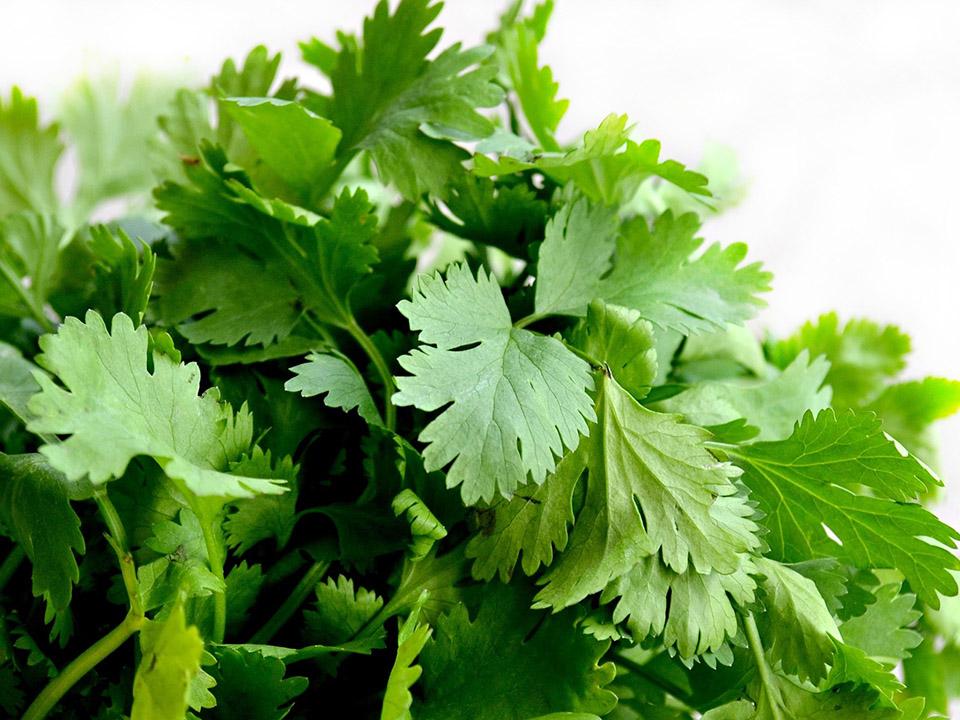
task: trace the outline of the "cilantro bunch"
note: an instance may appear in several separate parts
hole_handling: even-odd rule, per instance
[[[279,79],[280,58],[259,47],[196,91],[142,78],[124,95],[115,81],[83,81],[65,97],[56,124],[41,122],[36,102],[16,88],[0,102],[0,704],[5,716],[153,720],[326,717],[435,720],[927,718],[945,713],[960,676],[959,534],[923,507],[940,488],[931,425],[960,408],[960,383],[943,379],[901,380],[910,340],[896,327],[824,315],[787,338],[759,340],[743,325],[761,309],[772,278],[740,245],[704,244],[700,224],[736,197],[736,189],[662,157],[659,141],[638,141],[625,116],[610,115],[572,144],[555,134],[568,104],[537,52],[553,5],[511,6],[483,47],[442,46],[433,0],[382,1],[357,34],[302,43],[303,59],[318,71],[309,81]],[[76,168],[68,188],[53,181],[65,164]]]

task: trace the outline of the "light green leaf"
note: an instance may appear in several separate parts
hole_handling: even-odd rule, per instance
[[[142,656],[134,681],[131,720],[182,720],[187,712],[189,688],[199,670],[204,644],[196,627],[187,627],[183,607],[178,603],[163,621],[146,620],[140,632],[140,645]]]
[[[830,365],[822,356],[810,362],[805,350],[781,373],[768,379],[756,380],[709,381],[696,383],[682,393],[654,405],[654,409],[681,414],[690,422],[702,426],[721,425],[741,418],[760,430],[758,440],[780,440],[788,437],[807,411],[816,413],[829,407],[831,390],[823,384]]]
[[[766,538],[774,558],[790,563],[821,557],[834,557],[860,568],[889,567],[900,569],[922,600],[935,607],[939,606],[938,593],[955,594],[958,586],[948,570],[960,568],[960,561],[943,546],[952,547],[960,535],[922,507],[906,501],[938,483],[923,465],[901,451],[883,435],[875,415],[849,412],[838,415],[826,409],[815,417],[808,412],[789,439],[742,446],[728,451],[744,469],[743,480],[765,516],[763,522],[770,531]],[[861,486],[869,489],[874,495],[855,494]]]
[[[869,605],[863,614],[847,620],[839,627],[843,642],[858,648],[871,657],[884,664],[892,665],[910,656],[910,651],[918,646],[923,639],[920,633],[910,628],[922,615],[920,610],[915,609],[916,597],[913,593],[900,593],[900,584],[894,583],[878,587],[873,593],[877,600]]]
[[[642,406],[612,379],[603,375],[598,395],[598,420],[585,444],[582,461],[588,468],[586,496],[567,546],[541,582],[546,584],[536,598],[536,606],[559,608],[574,604],[634,567],[640,560],[659,551],[665,566],[681,574],[688,571],[732,573],[741,565],[740,554],[759,547],[752,509],[732,480],[740,473],[729,464],[719,462],[702,446],[708,435],[703,429],[681,423],[678,416],[656,413]]]
[[[422,670],[420,665],[414,663],[432,634],[432,629],[429,625],[417,623],[418,614],[412,612],[401,628],[396,657],[387,682],[381,711],[380,720],[412,720],[410,710],[414,700],[409,690],[421,676]]]
[[[415,561],[424,558],[429,552],[436,542],[447,536],[447,530],[433,514],[428,506],[410,488],[406,488],[396,495],[391,503],[391,508],[397,517],[403,516],[410,526],[412,541],[408,549],[408,557]]]
[[[545,315],[553,314],[583,316],[590,301],[597,297],[601,277],[609,270],[617,233],[617,218],[613,212],[600,206],[591,206],[584,198],[562,206],[547,224],[543,243],[540,248],[536,272],[535,295],[536,314]]]
[[[294,192],[299,203],[311,206],[315,204],[314,194],[329,169],[342,133],[328,120],[319,116],[295,102],[263,97],[224,98],[220,104],[241,127],[250,144],[259,156]]]
[[[371,425],[383,426],[383,422],[365,381],[351,360],[341,353],[333,351],[322,353],[313,353],[306,358],[307,362],[290,368],[295,376],[285,382],[284,388],[291,392],[298,392],[304,397],[324,396],[324,403],[329,407],[340,408],[347,412],[356,409],[359,415]]]
[[[616,258],[613,270],[600,284],[600,296],[607,302],[632,308],[659,327],[677,330],[685,334],[722,329],[729,323],[742,323],[753,316],[765,303],[757,295],[768,290],[771,276],[757,263],[740,266],[748,251],[744,244],[734,244],[724,248],[715,243],[694,259],[690,257],[701,247],[702,239],[696,237],[701,222],[693,212],[677,217],[668,211],[657,219],[651,229],[643,217],[632,218],[623,225],[617,243]]]
[[[827,665],[832,664],[834,649],[833,639],[839,639],[840,631],[815,583],[787,566],[767,558],[756,558],[757,569],[762,576],[761,585],[764,591],[763,601],[765,612],[757,615],[757,622],[770,658],[785,674],[797,676],[801,680],[817,683],[827,675]]]
[[[427,446],[423,454],[428,472],[450,465],[447,476],[448,487],[460,486],[465,504],[491,500],[497,492],[507,498],[529,479],[540,485],[565,448],[575,448],[594,413],[588,392],[592,385],[588,365],[564,347],[559,340],[514,328],[500,289],[493,277],[481,272],[476,279],[466,265],[456,265],[442,276],[420,276],[411,301],[402,301],[397,308],[409,319],[411,330],[420,332],[420,348],[400,358],[400,366],[412,375],[397,377],[398,392],[392,399],[397,406],[413,405],[428,412],[450,405],[418,435]]]
[[[571,333],[571,342],[588,356],[605,364],[618,384],[638,399],[642,399],[655,383],[658,373],[658,358],[656,353],[653,326],[647,321],[642,319],[639,312],[600,301],[593,301],[588,308],[586,319],[580,322]]]
[[[19,88],[14,87],[6,104],[0,98],[0,216],[23,211],[32,211],[38,213],[50,213],[57,210],[59,203],[54,186],[54,172],[63,148],[59,138],[59,128],[55,123],[44,127],[40,123],[37,101],[24,95]]]
[[[143,318],[153,290],[153,281],[156,264],[156,257],[149,246],[144,243],[135,243],[122,228],[113,231],[105,225],[90,227],[88,247],[96,259],[94,267],[96,274],[96,292],[89,305],[103,316],[110,317],[120,311],[139,322]]]
[[[231,471],[235,474],[285,480],[288,490],[281,495],[263,494],[234,501],[235,511],[228,514],[224,524],[227,545],[240,554],[245,554],[253,546],[268,539],[275,539],[277,550],[282,550],[289,540],[296,523],[296,506],[298,494],[297,476],[299,469],[288,455],[273,464],[270,451],[265,452],[255,445],[252,452],[231,465]]]
[[[44,306],[55,287],[60,269],[60,244],[63,239],[63,230],[53,216],[27,212],[19,212],[0,218],[0,315],[39,317],[45,315]]]
[[[833,406],[839,409],[861,406],[881,393],[886,381],[893,378],[905,367],[907,355],[910,351],[910,338],[893,325],[882,326],[865,319],[852,320],[841,326],[836,313],[828,313],[819,317],[816,323],[808,322],[790,337],[771,344],[767,349],[771,361],[783,369],[805,348],[813,358],[824,354],[832,366],[826,380],[833,387]]]
[[[700,573],[691,569],[683,573],[675,573],[655,555],[643,559],[627,572],[614,580],[604,589],[600,602],[607,603],[619,598],[613,612],[613,621],[619,623],[625,621],[635,641],[640,642],[651,636],[662,636],[662,643],[669,648],[674,648],[685,661],[706,653],[719,651],[738,634],[737,606],[746,606],[754,601],[757,584],[751,575],[757,572],[748,556],[739,557],[740,564],[732,573],[724,574],[716,572]]]
[[[196,364],[178,364],[165,355],[149,353],[147,328],[135,328],[127,315],[115,315],[110,332],[101,317],[91,310],[84,321],[69,317],[55,335],[43,336],[38,362],[61,380],[63,388],[41,373],[34,375],[42,390],[30,400],[29,409],[34,416],[27,428],[34,432],[71,436],[59,444],[42,446],[41,451],[70,481],[86,476],[96,485],[121,476],[132,458],[142,455],[152,456],[164,469],[165,473],[194,495],[225,499],[249,497],[259,493],[283,493],[284,483],[274,480],[231,475],[226,472],[228,463],[250,447],[253,422],[245,411],[236,414],[220,401],[215,389],[198,396],[200,374]]]
[[[31,362],[23,358],[19,350],[10,345],[0,342],[0,404],[5,406],[25,424],[30,420],[30,414],[27,408],[29,400],[41,388],[34,377],[34,372],[43,372]]]
[[[898,383],[886,387],[881,394],[867,405],[866,409],[876,412],[882,418],[884,430],[906,446],[909,451],[927,462],[936,462],[936,440],[930,426],[936,421],[949,417],[960,410],[960,382],[937,377],[928,377],[921,380]]]

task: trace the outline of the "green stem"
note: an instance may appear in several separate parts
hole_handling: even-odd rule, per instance
[[[772,720],[783,720],[779,699],[775,695],[773,689],[775,685],[771,670],[766,661],[762,644],[754,617],[752,613],[744,616],[744,625],[749,645],[759,672],[764,692],[767,696]]]
[[[108,540],[116,553],[123,583],[127,594],[131,613],[140,616],[144,616],[144,610],[142,606],[136,566],[130,551],[128,539],[121,519],[115,507],[109,498],[106,489],[101,489],[95,492],[94,497],[109,532]]]
[[[671,696],[687,710],[693,709],[684,699],[682,690],[663,678],[652,673],[644,666],[616,652],[614,659],[615,663],[629,670],[633,673],[638,675],[667,694]]]
[[[144,620],[143,615],[137,615],[132,611],[127,614],[122,623],[101,638],[76,658],[55,678],[39,694],[23,716],[22,720],[41,720],[53,709],[60,700],[80,679],[121,646],[140,629]]]
[[[274,614],[249,641],[254,644],[267,644],[291,617],[307,598],[324,575],[329,567],[330,562],[315,562],[306,572],[292,592]]]
[[[25,558],[26,556],[22,546],[16,545],[7,556],[0,567],[0,592],[4,588]]]
[[[529,325],[540,320],[544,319],[549,316],[548,314],[538,313],[532,313],[515,322],[513,327],[520,329],[524,328]]]
[[[223,555],[221,539],[217,537],[216,531],[220,526],[218,522],[205,519],[203,514],[199,514],[201,528],[211,570],[224,587],[222,591],[213,593],[214,607],[214,624],[211,641],[215,643],[223,643],[225,635],[226,623],[226,597],[224,567],[225,559]]]
[[[45,315],[42,309],[28,293],[22,284],[19,278],[6,263],[0,261],[0,273],[16,293],[27,308],[32,316],[45,332],[49,333],[53,332],[55,328],[51,322]]]
[[[396,409],[392,402],[392,398],[395,388],[393,377],[385,360],[373,341],[352,318],[346,329],[364,351],[375,367],[384,387],[384,417],[387,428],[392,431],[396,429]]]

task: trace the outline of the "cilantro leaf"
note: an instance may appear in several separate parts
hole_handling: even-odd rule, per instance
[[[41,126],[36,99],[25,96],[19,88],[13,87],[7,104],[0,99],[0,217],[14,212],[31,211],[38,213],[54,213],[59,204],[54,185],[54,172],[63,149],[57,124]]]
[[[285,677],[285,665],[280,659],[245,650],[221,646],[215,650],[217,665],[209,671],[216,683],[214,690],[217,705],[204,712],[205,717],[225,720],[234,716],[237,708],[243,708],[244,714],[262,720],[281,720],[289,713],[292,700],[305,691],[308,681],[303,677]]]
[[[53,216],[27,212],[19,212],[0,218],[0,315],[21,316],[31,316],[42,321],[46,314],[44,307],[55,288],[60,270],[60,246],[64,232]]]
[[[477,719],[520,720],[556,711],[580,711],[606,714],[616,702],[615,696],[603,688],[613,679],[614,668],[611,663],[597,665],[607,646],[585,635],[570,631],[571,615],[566,613],[545,618],[528,610],[529,596],[522,587],[489,585],[476,616],[471,620],[464,605],[459,605],[436,621],[434,635],[421,652],[420,660],[423,670],[419,684],[423,700],[414,704],[412,716],[425,720],[463,716]]]
[[[741,323],[750,318],[765,304],[756,294],[767,291],[771,276],[757,263],[740,266],[746,254],[746,245],[734,244],[723,249],[715,243],[696,259],[691,258],[703,241],[695,236],[701,224],[696,215],[689,213],[675,218],[668,210],[650,228],[643,217],[635,218],[622,225],[613,270],[600,284],[600,296],[607,302],[637,309],[642,316],[661,328],[678,330],[686,334],[721,329],[728,323]]]
[[[34,377],[34,372],[42,372],[37,366],[23,357],[19,350],[12,346],[0,342],[0,405],[7,407],[17,418],[26,424],[30,417],[28,406],[29,399],[41,389]]]
[[[156,257],[147,244],[134,242],[122,228],[114,233],[104,225],[89,228],[89,246],[91,253],[98,258],[94,267],[97,277],[97,292],[90,302],[91,306],[103,316],[111,317],[119,311],[139,321],[144,317],[153,288],[153,282],[156,265]]]
[[[290,368],[295,375],[285,383],[285,389],[291,392],[298,392],[304,397],[324,396],[324,403],[329,407],[341,408],[346,412],[356,409],[359,415],[370,424],[382,426],[383,422],[364,379],[351,360],[341,353],[334,351],[323,353],[313,353],[307,357],[307,362]]]
[[[422,668],[414,663],[433,633],[430,625],[418,623],[418,613],[412,613],[400,628],[396,657],[387,682],[381,711],[380,720],[413,720],[409,710],[413,704],[413,698],[409,689],[415,684],[422,674]]]
[[[475,109],[496,106],[503,94],[491,81],[496,68],[480,64],[493,50],[484,46],[463,51],[457,43],[431,59],[426,59],[440,40],[442,30],[427,30],[440,11],[440,4],[425,0],[402,0],[392,14],[386,1],[382,0],[364,23],[362,43],[351,36],[342,36],[339,55],[329,71],[332,94],[326,109],[329,118],[343,134],[337,154],[342,164],[360,150],[368,150],[384,179],[394,183],[405,197],[416,199],[425,189],[442,196],[447,182],[459,169],[459,162],[468,156],[463,150],[437,137],[452,135],[459,139],[479,138],[491,134],[494,125]],[[427,134],[426,126],[435,129]]]
[[[610,205],[626,202],[633,198],[642,183],[650,177],[659,177],[694,195],[710,197],[706,178],[673,160],[660,161],[660,141],[646,140],[639,144],[629,139],[630,129],[625,115],[608,115],[596,129],[585,133],[582,145],[566,153],[539,153],[523,159],[502,155],[495,161],[482,154],[474,155],[474,172],[482,177],[501,176],[532,170],[540,171],[558,183],[570,183],[594,202]]]
[[[140,644],[142,656],[134,681],[131,720],[180,720],[186,713],[188,705],[188,692],[193,678],[199,671],[204,645],[196,627],[187,627],[183,606],[178,603],[163,621],[147,620],[140,632]]]
[[[265,452],[255,446],[252,452],[231,465],[231,471],[236,474],[284,480],[289,490],[282,494],[263,494],[234,501],[235,511],[228,514],[224,524],[227,545],[244,555],[253,546],[260,542],[271,538],[275,539],[278,550],[284,548],[289,540],[296,522],[296,506],[298,495],[297,473],[299,469],[288,456],[281,459],[274,465],[269,451]]]
[[[641,560],[628,571],[609,583],[601,596],[601,604],[619,598],[613,612],[613,622],[626,622],[635,640],[639,643],[649,636],[662,636],[662,643],[669,648],[675,648],[680,657],[687,660],[711,652],[719,652],[738,632],[737,606],[746,606],[754,601],[757,584],[751,576],[757,571],[752,561],[743,557],[735,570],[727,575],[717,572],[701,573],[691,570],[681,573],[673,572],[655,555]]]
[[[915,608],[916,596],[911,593],[900,593],[900,586],[893,582],[874,589],[875,602],[867,606],[863,614],[845,620],[839,627],[843,642],[858,648],[871,657],[891,666],[910,656],[910,651],[920,644],[922,637],[918,632],[910,628],[923,614]]]
[[[351,644],[355,652],[368,653],[372,650],[384,647],[384,630],[382,625],[369,625],[383,606],[383,600],[373,592],[361,587],[355,589],[353,580],[340,575],[336,581],[332,578],[317,584],[315,591],[316,597],[313,610],[309,610],[304,613],[306,636],[310,642],[335,647],[351,641],[360,640]]]
[[[920,458],[933,463],[936,459],[936,440],[932,434],[930,426],[936,421],[954,415],[960,408],[960,382],[936,377],[928,377],[918,381],[909,381],[889,385],[865,407],[881,416],[884,429]]]
[[[831,393],[830,388],[824,386],[824,380],[829,370],[829,363],[821,356],[810,362],[805,350],[782,372],[771,378],[760,380],[709,381],[696,383],[686,390],[654,406],[656,410],[681,414],[690,422],[703,426],[720,425],[742,418],[750,425],[759,429],[758,440],[785,439],[791,435],[795,425],[808,412],[818,413],[829,406]]]
[[[831,362],[827,382],[833,389],[833,406],[839,408],[857,407],[874,398],[882,389],[886,381],[893,378],[905,367],[906,357],[910,350],[910,338],[893,325],[882,326],[865,319],[852,320],[841,326],[836,312],[820,315],[816,323],[807,322],[791,337],[772,343],[767,350],[772,363],[784,368],[805,348],[813,357],[823,354]]]
[[[503,296],[493,277],[482,272],[475,278],[466,265],[453,266],[446,275],[420,276],[411,301],[402,301],[397,308],[409,319],[411,329],[420,332],[421,347],[398,360],[402,368],[412,374],[396,378],[399,391],[393,398],[394,404],[432,411],[452,403],[420,433],[419,439],[427,444],[424,457],[428,472],[450,465],[447,476],[448,487],[460,486],[465,504],[491,500],[497,492],[507,498],[530,478],[538,485],[555,466],[555,458],[565,448],[575,448],[594,414],[588,392],[592,385],[587,364],[565,348],[559,340],[513,327]]]
[[[701,445],[707,436],[704,430],[680,422],[678,416],[656,413],[643,407],[611,378],[603,376],[598,393],[598,422],[583,445],[581,464],[589,469],[584,504],[576,520],[569,543],[542,581],[546,585],[536,597],[536,607],[564,608],[601,589],[646,557],[659,551],[665,566],[681,574],[689,571],[731,573],[740,565],[739,554],[759,546],[751,508],[732,480],[739,474],[731,465],[719,463]]]
[[[41,452],[71,481],[87,475],[95,485],[122,475],[131,459],[142,454],[152,456],[169,476],[195,495],[225,498],[250,497],[258,493],[282,493],[284,484],[270,479],[245,478],[227,474],[227,463],[249,447],[252,425],[248,412],[236,413],[221,403],[215,390],[199,395],[199,371],[195,364],[177,364],[165,355],[150,353],[146,327],[135,328],[127,315],[115,315],[110,332],[99,315],[91,311],[84,322],[69,317],[56,334],[43,337],[38,362],[62,381],[63,389],[42,373],[34,375],[42,390],[28,404],[34,416],[28,426],[32,432],[71,435],[63,443],[43,445]],[[172,413],[178,413],[178,423],[168,421]]]
[[[535,312],[541,315],[557,314],[583,316],[591,300],[598,296],[601,276],[609,270],[617,232],[617,220],[614,213],[600,206],[592,206],[582,199],[562,206],[547,224],[544,240],[540,248],[535,288]]]
[[[767,537],[774,558],[788,562],[831,556],[859,567],[893,567],[901,570],[922,600],[935,607],[939,605],[937,593],[950,594],[956,592],[956,583],[947,570],[960,568],[960,562],[943,546],[952,547],[960,535],[920,506],[907,501],[938,482],[912,457],[902,455],[892,441],[885,439],[874,416],[825,410],[815,417],[809,412],[787,440],[757,443],[730,450],[730,454],[744,469],[743,481],[765,515],[764,524],[771,532]],[[874,496],[854,494],[859,485],[874,491]]]
[[[11,455],[0,453],[0,518],[5,528],[23,549],[32,564],[32,591],[35,596],[44,596],[52,609],[62,611],[70,605],[73,587],[80,579],[75,553],[85,553],[85,542],[80,530],[80,520],[70,504],[63,475],[48,464],[45,458],[37,454]]]

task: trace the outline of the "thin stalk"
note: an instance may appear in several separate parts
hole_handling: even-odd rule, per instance
[[[749,645],[759,672],[764,692],[767,696],[772,720],[784,720],[779,703],[779,699],[773,695],[774,680],[770,668],[766,661],[762,644],[753,613],[744,616],[744,625]]]
[[[17,570],[26,556],[22,546],[16,545],[11,550],[0,566],[0,591],[2,591],[12,576]]]
[[[216,534],[219,524],[212,522],[204,522],[201,515],[201,528],[211,570],[221,583],[225,586],[224,564],[225,560],[223,556],[220,539]],[[213,594],[214,608],[214,624],[211,641],[215,643],[223,643],[225,635],[226,623],[226,593],[225,589]]]
[[[105,489],[100,489],[93,495],[109,533],[108,540],[116,553],[123,583],[127,594],[131,613],[142,617],[144,613],[141,601],[136,567],[129,549],[129,542],[121,519]]]
[[[258,644],[267,644],[306,600],[317,584],[323,577],[329,567],[330,562],[316,562],[308,569],[292,592],[268,621],[252,637],[249,643]]]
[[[391,400],[395,390],[393,377],[383,356],[372,340],[355,321],[352,317],[350,322],[345,328],[364,351],[375,367],[384,387],[384,417],[387,428],[392,431],[396,426],[396,409]]]
[[[524,328],[529,325],[540,320],[545,319],[549,315],[540,313],[532,313],[518,320],[514,323],[514,327],[520,329]]]
[[[648,682],[657,687],[682,705],[686,709],[690,710],[692,707],[686,703],[683,697],[681,696],[682,690],[678,688],[664,679],[649,672],[646,667],[618,653],[614,658],[614,662],[624,667],[643,678]]]
[[[44,688],[24,714],[22,720],[41,720],[54,708],[61,699],[80,679],[121,646],[140,629],[144,621],[143,616],[130,611],[121,624],[102,637],[76,658],[56,677]]]

